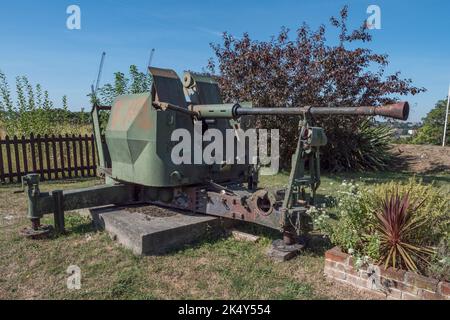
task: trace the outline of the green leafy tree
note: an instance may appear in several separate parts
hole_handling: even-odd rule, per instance
[[[49,96],[49,91],[43,90],[40,83],[33,87],[26,76],[17,76],[15,85],[17,98],[14,102],[11,96],[11,91],[6,77],[4,73],[0,71],[0,127],[10,136],[17,135],[42,134],[51,134],[80,133],[80,125],[88,124],[89,120],[84,111],[80,113],[73,113],[69,111],[67,96],[63,96],[61,108],[55,108]],[[84,129],[87,134],[90,130]]]
[[[269,41],[257,41],[250,38],[249,33],[237,38],[224,32],[222,43],[213,45],[215,60],[210,60],[209,69],[213,75],[218,68],[217,77],[225,102],[251,101],[258,107],[296,106],[339,107],[376,106],[394,102],[401,96],[423,92],[426,89],[413,86],[411,80],[401,78],[400,73],[385,74],[389,62],[387,54],[379,54],[360,44],[370,42],[372,38],[365,25],[355,30],[349,29],[347,25],[347,6],[340,11],[340,18],[330,18],[331,27],[337,30],[337,37],[330,45],[326,36],[326,28],[323,24],[315,31],[305,24],[299,27],[292,39],[289,29],[282,28],[278,35]],[[323,150],[322,163],[325,168],[332,171],[375,169],[384,170],[389,168],[388,135],[374,135],[374,130],[367,125],[367,117],[346,117],[326,116],[314,118],[314,125],[324,127],[330,142]],[[255,120],[255,127],[280,130],[280,155],[282,159],[290,159],[295,149],[298,132],[298,117],[260,117]],[[281,165],[288,166],[288,162]]]
[[[98,99],[100,104],[108,105],[112,105],[116,97],[120,95],[127,94],[134,94],[146,92],[149,92],[151,87],[151,78],[149,74],[142,72],[138,70],[137,66],[131,65],[129,68],[129,74],[127,77],[124,73],[120,72],[114,73],[114,83],[108,83],[101,87],[98,91]]]
[[[114,73],[114,82],[105,84],[105,85],[98,89],[97,97],[95,98],[100,105],[112,105],[117,96],[127,94],[135,94],[149,92],[151,88],[151,78],[150,74],[142,72],[134,65],[129,66],[129,74],[128,76],[121,72]],[[105,130],[109,116],[106,111],[100,111],[99,115],[101,131]],[[90,93],[91,102],[94,102],[94,99]]]
[[[447,99],[438,101],[433,109],[422,119],[423,123],[416,136],[413,140],[413,143],[420,144],[428,144],[441,145],[442,143],[444,127]],[[446,144],[450,146],[450,128],[447,128]]]

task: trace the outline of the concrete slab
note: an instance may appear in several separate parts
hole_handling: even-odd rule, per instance
[[[160,255],[196,242],[209,233],[214,232],[222,232],[224,228],[233,224],[229,220],[210,216],[195,214],[187,214],[160,208],[161,207],[147,206],[119,207],[114,206],[90,209],[90,213],[97,228],[106,230],[111,236],[124,246],[130,249],[137,255]]]
[[[282,262],[290,260],[296,257],[303,250],[304,246],[303,244],[284,245],[283,240],[279,239],[272,242],[272,243],[267,252],[268,257],[275,262]]]
[[[231,230],[231,235],[235,240],[256,243],[260,240],[260,237],[255,235],[251,234],[236,230]]]

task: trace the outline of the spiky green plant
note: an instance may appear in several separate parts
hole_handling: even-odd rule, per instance
[[[422,244],[415,243],[413,233],[424,224],[430,223],[430,219],[425,215],[419,216],[415,214],[420,207],[424,204],[425,199],[417,203],[411,202],[409,192],[400,197],[398,190],[392,194],[386,194],[386,198],[382,201],[380,210],[374,212],[376,219],[376,229],[380,234],[380,248],[382,259],[386,267],[400,268],[405,267],[409,270],[417,272],[418,270],[417,262],[421,261],[428,264],[429,256],[435,252],[432,248]]]

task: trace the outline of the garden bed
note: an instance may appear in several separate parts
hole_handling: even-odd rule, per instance
[[[325,264],[324,271],[325,275],[333,279],[360,289],[367,290],[385,297],[389,299],[402,300],[417,300],[421,299],[430,300],[450,300],[450,283],[446,281],[439,281],[433,278],[422,276],[415,273],[399,269],[387,268],[380,266],[371,264],[357,268],[354,265],[354,257],[341,251],[337,246],[325,252]]]

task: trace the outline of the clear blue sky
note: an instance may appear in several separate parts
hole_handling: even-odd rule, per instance
[[[142,68],[146,66],[150,49],[156,47],[153,65],[170,68],[180,73],[186,69],[201,71],[213,53],[208,44],[220,42],[220,33],[225,30],[237,36],[247,31],[253,39],[267,40],[284,26],[295,30],[304,20],[313,27],[328,22],[329,17],[337,14],[344,3],[349,5],[350,25],[357,27],[367,18],[366,8],[371,4],[380,5],[382,30],[372,30],[373,41],[370,47],[380,53],[388,53],[390,57],[389,72],[401,71],[404,77],[412,78],[416,85],[426,87],[429,91],[414,97],[407,97],[413,107],[410,120],[417,121],[429,111],[437,100],[446,97],[450,78],[450,1],[442,0],[414,1],[342,0],[289,1],[285,0],[269,1],[260,0],[242,1],[223,0],[219,1],[108,1],[104,0],[86,1],[65,0],[51,1],[16,1],[2,1],[0,8],[0,69],[6,73],[11,85],[16,75],[27,75],[32,83],[39,82],[48,90],[54,100],[59,101],[62,95],[68,94],[70,109],[90,108],[87,97],[90,85],[95,79],[101,52],[106,50],[107,54],[102,83],[109,81],[115,71],[126,71],[130,64],[135,64]],[[81,30],[67,30],[66,25],[66,9],[71,3],[81,7]]]

